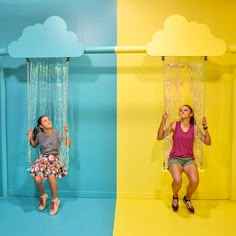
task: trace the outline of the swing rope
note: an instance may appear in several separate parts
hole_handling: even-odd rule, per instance
[[[166,88],[165,84],[166,80],[165,75],[165,56],[162,56],[161,58],[162,62],[163,72],[163,83],[164,99],[164,111],[167,112],[166,109],[167,109],[166,102]],[[165,139],[164,142],[164,155],[163,166],[163,170],[166,170],[167,168],[166,152],[167,144]],[[164,130],[166,130],[166,125],[165,123]]]
[[[206,101],[206,68],[207,56],[204,56],[204,64],[203,79],[203,117],[205,117],[205,113]],[[202,172],[204,169],[204,165],[203,154],[200,155],[199,163],[199,167]]]
[[[30,118],[31,120],[30,116],[31,112],[30,105],[29,101],[31,100],[31,96],[30,81],[30,59],[28,58],[26,59],[27,67],[27,96],[28,100],[27,104],[28,108],[27,106],[28,111],[27,118],[27,123],[29,129],[30,127]],[[27,169],[28,171],[31,166],[32,166],[31,153],[30,140],[28,136],[28,144],[27,142],[28,152],[27,163],[28,167]]]
[[[207,56],[204,56],[204,84],[203,82],[204,86],[204,90],[203,103],[203,116],[205,116],[205,108],[206,104],[205,106],[206,100],[206,63],[208,59]]]
[[[64,103],[64,111],[62,115],[63,115],[63,123],[64,125],[67,124],[68,114],[68,85],[69,69],[69,65],[70,59],[68,56],[66,59],[65,76],[65,86]],[[62,144],[60,147],[60,151],[62,155],[62,161],[66,168],[68,169],[69,167],[69,147],[67,145],[65,146]],[[69,135],[68,133],[67,135]]]

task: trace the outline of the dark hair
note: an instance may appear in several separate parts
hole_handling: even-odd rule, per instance
[[[39,117],[37,121],[37,125],[33,130],[33,139],[36,140],[36,138],[39,132],[43,132],[43,130],[40,126],[41,124],[42,118],[46,116],[47,115],[43,115]]]
[[[191,113],[193,114],[190,118],[190,124],[195,125],[196,123],[196,121],[194,117],[194,113],[192,107],[189,105],[186,104],[181,107],[185,106],[188,107]]]

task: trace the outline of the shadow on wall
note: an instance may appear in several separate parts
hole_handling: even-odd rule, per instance
[[[72,76],[78,75],[80,77],[78,78],[80,83],[88,83],[93,82],[97,80],[99,75],[110,75],[108,74],[114,75],[116,72],[117,67],[111,66],[94,66],[92,62],[94,58],[98,57],[97,56],[101,57],[101,55],[96,55],[90,56],[84,55],[78,58],[70,58],[69,71],[69,77]],[[8,67],[3,69],[5,77],[5,78],[9,78],[13,76],[17,78],[18,81],[25,83],[27,83],[27,70],[26,61],[25,64],[21,65],[16,68],[12,68]],[[131,68],[131,71],[129,67],[125,68],[123,69],[125,69],[124,73],[135,71],[141,67]]]
[[[221,79],[223,73],[229,74],[233,74],[235,69],[236,64],[235,66],[233,63],[235,60],[232,55],[231,60],[229,60],[230,55],[226,56],[228,55],[219,57],[211,58],[213,57],[208,58],[207,62],[206,63],[206,80],[208,81],[212,81]],[[143,82],[156,83],[157,78],[158,79],[162,79],[163,75],[163,69],[161,57],[153,57],[146,55],[143,57],[143,61],[141,66],[140,64],[140,69],[137,69],[137,74],[136,78],[141,81]],[[124,73],[132,72],[133,71],[134,72],[136,67],[134,67],[127,70],[123,70]],[[225,57],[227,58],[225,61]],[[122,72],[122,67],[121,70]]]
[[[13,77],[17,78],[18,81],[23,83],[27,83],[27,69],[26,64],[24,65],[20,65],[19,67],[15,68],[4,68],[3,71],[4,69],[4,74],[5,78],[9,79],[9,78]]]
[[[97,75],[102,73],[105,74],[114,74],[114,68],[104,67],[102,69],[95,67],[93,67],[91,58],[88,56],[83,56],[79,58],[72,58],[70,59],[69,72],[69,76],[72,75],[82,75],[80,74],[86,75],[81,78],[79,78],[81,83],[82,82],[92,82],[96,80],[98,76]],[[5,78],[9,78],[13,76],[19,81],[25,83],[27,83],[27,66],[25,61],[25,65],[21,65],[16,68],[5,68],[3,69],[5,77]],[[88,75],[92,75],[88,77],[87,75]]]
[[[114,74],[118,70],[119,74],[136,74],[136,78],[142,82],[149,83],[156,83],[157,75],[158,77],[162,76],[163,71],[161,57],[151,57],[147,55],[144,56],[142,64],[134,66],[122,66],[118,68],[109,65],[109,67],[103,66],[93,66],[91,56],[84,55],[79,58],[71,58],[69,68],[69,76],[74,76],[78,74],[80,83],[89,83],[97,80],[99,74],[105,75]],[[220,79],[223,72],[228,74],[232,74],[235,69],[235,65],[231,64],[225,64],[225,65],[218,63],[210,58],[208,60],[206,65],[207,81],[211,81]],[[16,68],[3,68],[5,78],[9,78],[14,75],[20,82],[25,83],[27,82],[27,69],[26,63]],[[92,57],[102,56],[100,55],[94,55]],[[224,60],[224,58],[221,59]]]

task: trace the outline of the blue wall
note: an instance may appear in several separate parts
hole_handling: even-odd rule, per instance
[[[2,116],[3,118],[2,114],[3,110],[2,112],[2,101],[4,104],[5,99],[2,98],[4,89],[2,92],[3,87],[2,83],[4,82],[3,73],[2,67],[0,65],[0,100],[1,98],[0,103],[0,112],[1,110],[0,117],[1,117],[0,120],[0,131],[3,131],[2,130]],[[3,162],[2,158],[3,154],[2,156],[2,141],[5,139],[2,139],[2,132],[1,132],[0,137],[0,151],[1,149],[0,156],[0,168],[1,172],[0,177],[0,196],[2,196],[2,160]]]
[[[115,197],[116,189],[116,93],[116,54],[93,54],[71,59],[69,73],[69,111],[68,122],[73,145],[70,150],[70,160],[69,175],[59,181],[59,196],[89,197]],[[30,1],[26,0],[12,2],[0,0],[0,6],[1,10],[0,19],[1,35],[5,35],[0,42],[0,48],[6,48],[10,42],[17,40],[25,27],[38,23],[42,23],[49,17],[55,15],[62,17],[67,24],[68,30],[73,31],[85,46],[103,46],[116,45],[116,0],[102,0],[98,1],[92,0],[83,1],[73,0]],[[2,56],[0,60],[0,64],[3,68],[6,81],[7,133],[7,147],[8,195],[21,196],[31,196],[36,194],[35,186],[27,171],[27,138],[26,134],[27,124],[27,100],[26,67],[25,60],[14,59],[9,56]]]

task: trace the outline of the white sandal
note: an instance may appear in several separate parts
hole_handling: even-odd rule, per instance
[[[56,198],[57,199],[52,200],[51,205],[50,211],[50,215],[55,215],[58,211],[58,209],[60,205],[60,200]]]
[[[48,196],[45,192],[43,196],[40,196],[40,200],[38,209],[41,211],[45,209],[46,205],[46,202],[48,198]]]

